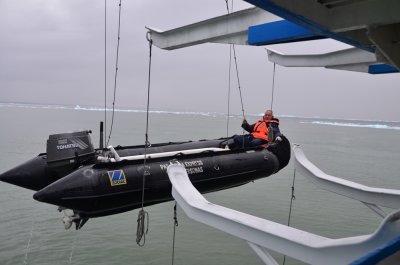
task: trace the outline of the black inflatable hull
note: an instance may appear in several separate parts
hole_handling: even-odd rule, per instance
[[[60,160],[55,163],[49,163],[48,158],[46,153],[42,153],[28,161],[9,170],[0,175],[0,180],[17,186],[36,191],[40,190],[54,182],[73,172],[82,166],[94,164],[96,163],[95,155],[68,159],[67,163],[62,163]],[[184,142],[173,142],[156,144],[149,148],[147,148],[147,154],[184,150],[211,147],[218,147],[227,139],[219,139],[215,140],[207,140]],[[115,149],[120,156],[144,155],[144,146],[140,145],[141,146],[117,146]]]
[[[49,153],[43,154],[19,166],[0,175],[0,180],[26,188],[38,191],[34,195],[34,199],[66,208],[71,209],[84,219],[115,214],[142,207],[142,195],[144,163],[144,159],[114,162],[98,162],[97,157],[102,151],[92,152],[87,152],[82,155],[62,160],[47,157]],[[191,149],[224,147],[229,139],[206,140],[191,142],[157,144],[147,149],[147,154],[161,153],[175,151],[180,151],[175,155],[159,158],[148,158],[146,164],[148,169],[144,182],[144,205],[151,205],[171,200],[171,185],[166,170],[170,163],[181,163],[186,167],[189,177],[197,189],[203,193],[210,192],[242,185],[254,180],[272,175],[288,164],[290,157],[290,142],[283,136],[283,141],[272,144],[265,148],[261,147],[249,150],[231,150],[216,152],[207,152],[192,154],[182,154],[181,151]],[[117,154],[122,157],[140,155],[144,154],[144,146],[132,146],[130,147],[116,147]]]
[[[122,212],[141,207],[142,199],[143,173],[144,169],[143,161],[121,162],[86,166],[68,175],[34,194],[34,199],[71,209],[79,213],[81,217],[95,217]],[[216,154],[210,153],[198,155],[185,155],[176,158],[152,160],[147,160],[148,172],[145,177],[144,205],[150,205],[171,200],[171,185],[166,170],[170,163],[179,163],[185,166],[191,180],[197,189],[202,193],[220,190],[244,184],[256,179],[269,176],[279,170],[279,162],[275,155],[265,149],[260,151],[235,152]],[[117,179],[112,177],[117,174]]]

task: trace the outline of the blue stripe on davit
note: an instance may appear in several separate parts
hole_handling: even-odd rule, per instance
[[[326,37],[314,34],[313,32],[307,29],[289,21],[285,20],[281,20],[254,26],[250,26],[248,30],[248,45],[263,45],[281,43],[300,41],[311,40],[326,38]]]
[[[373,65],[369,65],[368,69],[368,73],[373,74],[382,74],[391,73],[395,73],[399,72],[399,69],[391,65],[385,64],[377,64]]]
[[[365,46],[358,42],[339,34],[333,32],[325,28],[311,20],[304,17],[291,12],[284,8],[276,4],[271,0],[244,0],[249,3],[265,10],[276,15],[303,27],[311,31],[316,35],[334,39],[353,46],[370,52],[374,52],[375,48],[371,46]]]
[[[377,264],[395,253],[400,250],[400,237],[398,237],[390,241],[385,245],[379,248],[378,248],[364,256],[350,263],[350,265],[368,265]]]

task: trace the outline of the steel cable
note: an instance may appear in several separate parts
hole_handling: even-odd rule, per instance
[[[107,0],[105,0],[104,5],[105,5],[104,22],[104,120],[105,124],[104,133],[104,145],[106,148],[107,132]]]
[[[293,200],[295,200],[296,199],[294,194],[295,186],[295,182],[296,170],[294,167],[293,180],[293,181],[291,189],[291,198],[290,202],[289,213],[287,225],[288,226],[290,227],[290,225],[292,210]],[[284,255],[283,261],[283,265],[285,264],[286,259],[286,255]]]
[[[114,84],[114,88],[112,112],[112,117],[109,135],[106,146],[107,147],[109,143],[112,133],[114,121],[115,107],[115,103],[117,86],[118,68],[119,54],[120,38],[121,18],[121,1],[123,0],[120,0],[119,5],[119,9],[118,28],[118,36],[117,43],[116,62],[115,71]]]
[[[177,204],[175,200],[174,211],[174,216],[173,218],[174,222],[173,239],[172,256],[172,265],[174,265],[174,261],[175,247],[176,230],[176,227],[178,227],[177,212]]]
[[[144,246],[145,242],[145,236],[148,232],[148,226],[149,222],[147,218],[147,225],[146,232],[144,232],[145,228],[145,220],[147,216],[148,218],[148,213],[144,209],[145,180],[146,176],[150,174],[150,173],[146,164],[147,160],[147,148],[150,147],[150,143],[148,139],[149,115],[150,96],[151,78],[151,71],[152,49],[152,42],[150,32],[147,32],[146,37],[149,43],[149,59],[148,78],[147,97],[146,120],[145,142],[144,147],[144,160],[143,165],[142,188],[142,195],[141,210],[139,211],[138,218],[137,237],[136,241],[139,246]]]

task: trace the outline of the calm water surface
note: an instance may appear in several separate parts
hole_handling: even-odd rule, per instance
[[[171,264],[173,232],[173,201],[145,208],[150,214],[150,229],[144,248],[135,244],[137,210],[117,215],[89,220],[82,230],[64,230],[61,220],[63,214],[58,212],[54,206],[36,202],[31,198],[34,192],[0,182],[0,264]],[[294,143],[300,144],[308,158],[326,173],[371,186],[400,189],[400,162],[400,123],[385,123],[389,128],[369,126],[380,122],[351,122],[350,126],[340,126],[336,123],[350,122],[327,120],[327,124],[315,123],[313,119],[281,118],[281,131]],[[2,126],[0,144],[0,173],[5,171],[41,153],[46,151],[46,141],[49,134],[91,129],[94,145],[98,145],[98,122],[105,116],[102,112],[65,109],[24,108],[0,105],[0,122]],[[297,173],[295,184],[295,197],[291,225],[298,228],[327,237],[335,238],[372,233],[381,222],[380,218],[360,203],[319,189]],[[246,242],[191,220],[189,220],[178,206],[178,226],[176,231],[175,264],[263,264],[251,251]],[[209,201],[216,203],[283,224],[287,223],[293,176],[293,166],[292,161],[285,169],[270,177],[239,187],[206,195]],[[150,114],[149,136],[152,143],[160,142],[217,138],[226,136],[226,117],[179,114]],[[110,144],[123,145],[144,144],[145,113],[117,113]],[[241,134],[240,118],[231,118],[229,134]],[[288,259],[285,264],[303,264],[295,260]],[[257,117],[248,117],[249,121],[255,121]],[[273,254],[281,262],[281,255]]]

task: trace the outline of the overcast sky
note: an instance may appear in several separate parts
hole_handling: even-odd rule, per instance
[[[95,106],[104,106],[104,0],[32,0],[28,1],[0,0],[0,102],[24,102]],[[275,84],[274,110],[277,115],[311,116],[400,121],[398,102],[400,97],[400,74],[375,75],[318,68],[286,68],[277,66]],[[153,52],[150,107],[158,110],[227,112],[229,56],[229,46],[221,44],[204,44],[173,51],[165,51],[154,47]],[[226,13],[225,1],[207,0],[198,1],[182,0],[122,0],[121,35],[116,101],[116,107],[137,109],[146,107],[148,56],[149,51],[146,39],[146,25],[165,30],[221,15]],[[245,112],[249,114],[260,113],[270,106],[273,64],[269,62],[264,47],[237,46],[237,57]],[[108,106],[111,106],[114,82],[118,17],[118,0],[107,0],[107,68]],[[348,47],[343,44],[328,40],[283,45],[275,45],[273,49],[286,53],[305,53],[326,52]],[[236,79],[232,79],[231,112],[240,113],[241,109]],[[246,3],[236,0],[234,4],[236,10],[251,7]]]

